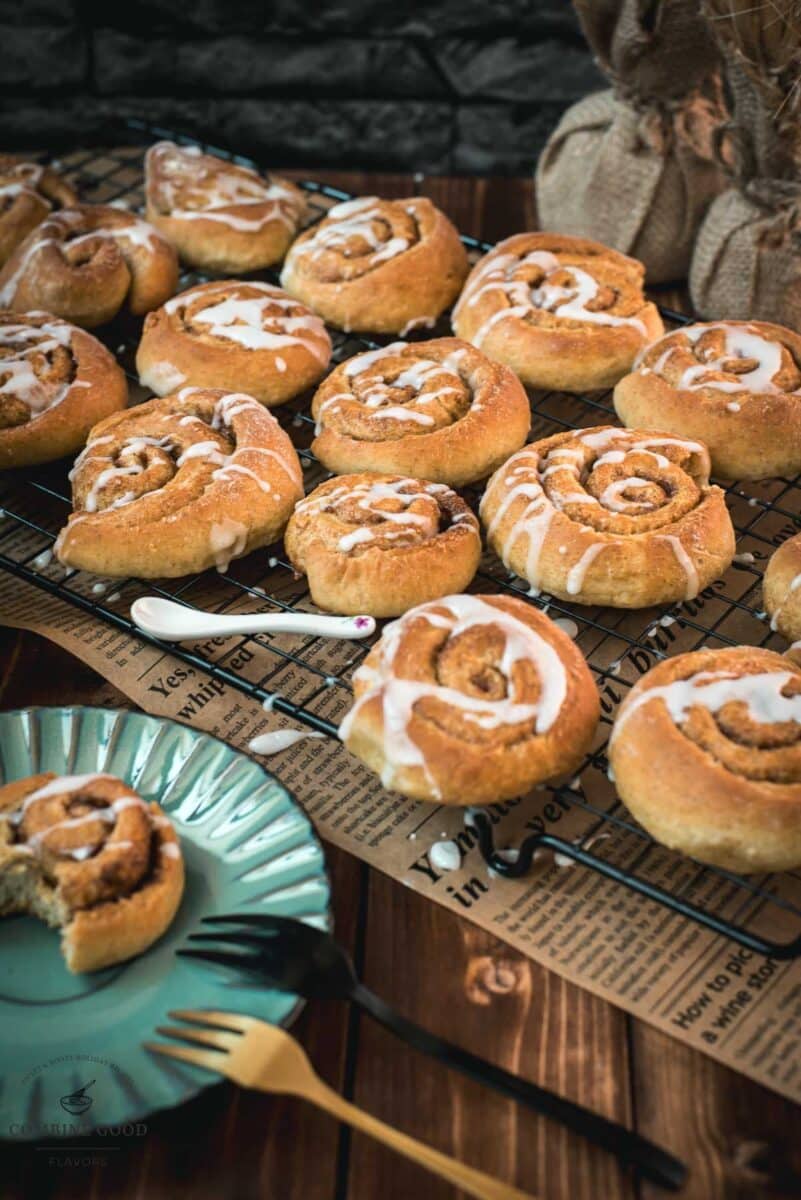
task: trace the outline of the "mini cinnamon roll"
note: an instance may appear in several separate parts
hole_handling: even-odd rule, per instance
[[[21,161],[10,155],[0,154],[0,268],[4,265],[15,249],[34,228],[55,208],[68,207],[77,203],[78,197],[73,188],[52,169],[34,162]]]
[[[621,379],[614,391],[614,404],[620,418],[629,427],[655,426],[680,436],[703,439],[710,452],[713,474],[725,479],[759,479],[797,473],[801,468],[801,335],[767,322],[724,321],[686,325],[655,342],[640,355],[632,372]]]
[[[502,241],[474,266],[452,315],[454,332],[483,350],[490,357],[511,367],[527,386],[576,392],[611,387],[630,369],[638,351],[664,332],[657,308],[643,295],[644,269],[640,262],[591,240],[548,233],[522,233]]]
[[[164,302],[177,289],[178,265],[174,248],[152,225],[129,212],[110,206],[85,204],[62,210],[42,222],[18,247],[0,272],[0,305],[18,311],[42,309],[89,329],[112,319],[124,305],[135,315],[142,315]]]
[[[364,613],[379,617],[398,616],[417,604],[467,587],[476,572],[482,550],[478,522],[465,502],[446,485],[398,476],[363,474],[336,477],[325,482],[298,504],[285,533],[286,552],[296,569],[308,575],[311,598],[319,607],[347,615]]]
[[[71,474],[74,510],[54,546],[61,564],[107,576],[174,577],[201,571],[212,565],[224,571],[231,560],[276,540],[282,533],[296,501],[303,496],[302,475],[297,455],[287,435],[264,407],[246,394],[187,388],[175,395],[150,401],[108,418],[95,427]]]
[[[0,786],[0,914],[29,913],[62,930],[62,951],[71,972],[93,972],[140,954],[164,933],[175,915],[183,893],[184,873],[179,841],[169,821],[156,802],[148,804],[119,779],[109,775],[57,776],[49,772]]]
[[[127,394],[126,377],[106,348],[89,333],[43,312],[17,314],[0,309],[0,468],[21,467],[54,460],[82,448],[92,426],[103,417],[126,406]]]
[[[397,472],[459,487],[484,478],[526,441],[531,421],[528,398],[514,374],[458,339],[444,338],[410,344],[400,342],[358,355],[337,367],[318,388],[311,409],[317,421],[317,436],[311,448],[325,466],[338,473],[373,471]]]
[[[634,816],[659,841],[694,858],[735,872],[754,873],[794,869],[801,865],[801,669],[785,657],[761,648],[738,647],[686,653],[659,663],[637,682],[619,710],[608,751],[618,792]]]
[[[281,404],[316,384],[327,368],[331,357],[331,341],[321,319],[273,285],[255,281],[226,281],[201,284],[180,294],[146,317],[136,362],[142,385],[163,396],[186,384],[210,388],[241,389],[269,407]]]
[[[735,549],[735,535],[721,488],[709,485],[709,456],[703,444],[662,434],[606,426],[559,434],[531,444],[511,457],[490,480],[479,510],[491,545],[507,567],[539,589],[560,598],[584,604],[636,608],[693,598],[730,565]]]
[[[201,152],[197,146],[180,146],[165,140],[150,147],[145,158],[146,218],[167,236],[185,263],[195,268],[237,275],[279,263],[306,216],[307,206],[303,192],[289,181],[275,176],[263,178],[254,170]]]
[[[453,595],[415,608],[385,628],[381,638],[353,677],[355,702],[339,729],[347,748],[380,775],[383,786],[417,799],[456,805],[486,804],[523,795],[539,782],[575,770],[589,748],[599,720],[599,698],[587,664],[572,640],[538,609],[514,597]]]
[[[299,236],[288,252],[280,282],[286,291],[318,312],[328,323],[346,331],[404,334],[413,328],[432,327],[441,313],[456,299],[468,270],[467,253],[453,224],[424,196],[396,200],[363,197],[334,205],[323,220]]]

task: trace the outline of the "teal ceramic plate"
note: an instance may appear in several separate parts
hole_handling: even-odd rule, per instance
[[[322,851],[304,814],[281,784],[250,759],[211,736],[168,721],[133,712],[77,707],[0,712],[0,783],[46,770],[62,774],[109,772],[123,779],[147,799],[157,799],[172,819],[181,839],[188,878],[182,904],[170,930],[148,952],[128,963],[91,975],[72,976],[61,962],[58,933],[29,917],[0,919],[0,1137],[20,1139],[74,1137],[96,1128],[127,1126],[130,1135],[149,1113],[179,1104],[217,1080],[210,1073],[148,1053],[141,1046],[174,1007],[217,1008],[250,1013],[274,1023],[288,1024],[298,1009],[297,997],[248,986],[229,973],[176,957],[175,951],[206,914],[260,910],[301,917],[325,928],[328,922],[329,890]]]

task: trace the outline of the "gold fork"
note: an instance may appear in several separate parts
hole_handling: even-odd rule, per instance
[[[300,1096],[344,1122],[384,1143],[479,1200],[533,1200],[537,1199],[470,1167],[389,1126],[345,1100],[318,1077],[300,1044],[282,1029],[246,1015],[216,1011],[177,1010],[168,1014],[171,1019],[186,1021],[205,1028],[171,1026],[157,1028],[162,1035],[200,1044],[208,1049],[149,1042],[144,1046],[154,1052],[197,1065],[224,1075],[241,1086],[263,1091]]]

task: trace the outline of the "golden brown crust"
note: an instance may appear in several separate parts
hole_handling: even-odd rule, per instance
[[[93,424],[127,404],[127,386],[124,374],[107,349],[90,334],[46,313],[15,313],[0,309],[0,469],[31,465],[54,460],[82,448]]]
[[[690,599],[721,574],[732,560],[736,541],[722,490],[708,484],[709,459],[704,445],[657,433],[602,427],[559,434],[527,446],[500,468],[490,481],[480,507],[489,542],[506,566],[535,587],[564,600],[625,608],[638,608]]]
[[[21,161],[10,155],[0,154],[0,268],[4,265],[16,248],[40,222],[46,218],[53,208],[68,207],[79,202],[75,190],[51,168],[32,162]]]
[[[643,292],[644,268],[640,262],[588,239],[548,233],[522,233],[503,240],[474,266],[453,313],[453,332],[482,349],[490,357],[511,367],[527,386],[576,392],[612,386],[630,367],[640,349],[663,333],[663,324],[655,305],[645,299]]]
[[[285,547],[294,568],[307,574],[312,601],[322,608],[347,615],[365,613],[381,618],[399,615],[418,604],[465,589],[475,575],[482,550],[478,522],[464,501],[445,485],[394,475],[363,474],[336,477],[325,482],[298,504],[285,532]]]
[[[283,258],[306,214],[308,206],[303,192],[287,180],[274,176],[265,179],[246,167],[169,142],[160,142],[149,148],[145,159],[147,219],[163,232],[189,266],[222,273],[240,274],[274,265]]]
[[[332,344],[321,318],[271,284],[253,281],[223,281],[202,284],[179,294],[146,318],[136,361],[141,383],[158,395],[167,395],[183,385],[242,390],[269,407],[283,403],[315,384],[328,368]]]
[[[184,887],[183,862],[177,835],[157,803],[147,804],[120,779],[107,775],[60,777],[47,772],[0,787],[0,881],[3,886],[3,912],[31,912],[63,928],[62,948],[68,967],[75,972],[96,971],[141,953],[164,933],[175,915]]]
[[[354,676],[355,704],[339,730],[347,748],[380,775],[383,785],[415,798],[453,805],[485,804],[522,795],[539,782],[576,769],[591,744],[599,718],[599,698],[585,660],[573,642],[550,619],[531,605],[514,597],[458,595],[420,606],[385,628],[382,637]]]
[[[761,648],[740,647],[683,654],[660,663],[637,683],[619,711],[610,746],[610,759],[618,792],[637,820],[660,842],[704,862],[742,873],[792,869],[801,863],[801,669],[782,656]],[[753,683],[736,683],[754,675]]]
[[[300,465],[292,443],[269,412],[251,397],[238,393],[188,388],[176,395],[153,400],[108,418],[95,427],[72,473],[74,512],[56,541],[56,553],[62,564],[110,576],[177,577],[214,566],[223,571],[230,561],[279,538],[303,489]]]
[[[136,316],[156,308],[175,292],[178,279],[177,255],[171,244],[153,226],[129,212],[110,206],[84,204],[65,209],[42,222],[20,245],[0,272],[0,303],[16,311],[45,310],[89,329],[109,321],[125,305]]]
[[[290,249],[280,278],[283,288],[318,312],[329,323],[346,331],[404,334],[414,327],[430,327],[457,296],[469,269],[466,251],[453,224],[424,196],[395,200],[363,197],[334,206],[323,220],[297,238]]]
[[[452,337],[414,343],[395,343],[383,349],[359,355],[336,368],[317,390],[311,409],[318,422],[313,451],[325,466],[338,473],[376,471],[405,474],[459,487],[484,478],[526,441],[531,421],[529,404],[524,390],[511,370],[491,361],[470,345]]]
[[[765,322],[723,321],[694,324],[675,330],[646,349],[632,372],[617,383],[614,395],[615,408],[622,421],[630,427],[654,427],[683,436],[704,440],[710,452],[713,474],[725,479],[758,479],[797,473],[801,468],[801,336],[785,328]]]
[[[771,627],[793,643],[801,641],[801,534],[796,534],[781,544],[773,553],[766,568],[763,580],[764,607],[771,619]]]

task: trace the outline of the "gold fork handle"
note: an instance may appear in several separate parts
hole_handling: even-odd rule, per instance
[[[315,1081],[317,1086],[303,1092],[304,1097],[344,1122],[382,1142],[397,1152],[416,1162],[478,1200],[536,1200],[536,1198],[475,1169],[471,1168],[386,1124],[344,1099],[320,1081]]]

